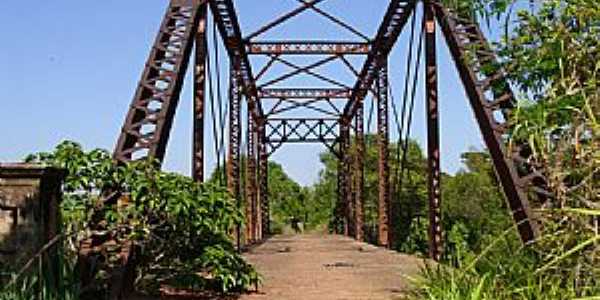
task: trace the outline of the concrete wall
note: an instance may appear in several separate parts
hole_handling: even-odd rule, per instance
[[[61,197],[61,185],[65,174],[62,170],[27,164],[0,164],[0,269],[18,269],[44,245],[58,233],[59,225],[59,205]]]

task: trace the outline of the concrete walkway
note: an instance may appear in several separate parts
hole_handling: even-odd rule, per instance
[[[241,300],[340,300],[345,299],[378,300],[401,299],[408,287],[406,276],[413,276],[417,274],[422,263],[421,259],[368,245],[339,235],[283,235],[274,237],[244,255],[258,270],[263,276],[264,281],[258,292],[241,296]]]

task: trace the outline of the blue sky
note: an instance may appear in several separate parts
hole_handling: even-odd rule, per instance
[[[82,1],[69,0],[35,1],[0,1],[0,34],[3,38],[0,48],[0,161],[18,161],[29,153],[49,150],[64,139],[79,141],[87,148],[104,148],[112,151],[153,40],[168,1],[126,0]],[[442,169],[447,172],[454,172],[461,167],[460,154],[472,147],[482,148],[483,143],[463,90],[442,38],[438,37],[438,50],[441,112]],[[167,153],[165,169],[189,174],[191,150],[191,85],[189,79],[185,85]],[[367,35],[372,37],[384,12],[386,1],[380,0],[366,1],[328,0],[320,7],[356,26]],[[271,159],[283,164],[292,178],[305,185],[315,182],[320,168],[318,153],[326,149],[320,145],[294,145],[282,147]],[[311,13],[269,33],[271,38],[348,38],[352,36]],[[236,0],[244,33],[248,33],[266,21],[296,6],[295,0]],[[403,87],[408,31],[404,31],[390,59],[390,77],[397,102]],[[420,86],[416,105],[413,136],[425,147],[425,106]],[[214,153],[210,134],[213,130],[207,125],[208,170],[214,166]],[[221,64],[221,70],[227,70],[226,64]],[[338,72],[333,68],[323,72]],[[398,135],[392,131],[392,139]],[[306,84],[314,83],[307,79]]]

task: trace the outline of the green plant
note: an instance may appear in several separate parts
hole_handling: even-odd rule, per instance
[[[224,188],[210,184],[200,185],[185,176],[159,171],[154,161],[141,161],[119,166],[114,164],[108,152],[103,150],[84,151],[81,146],[73,142],[62,142],[53,152],[30,155],[26,161],[42,163],[67,169],[68,173],[64,186],[64,200],[61,207],[62,212],[64,243],[60,243],[64,254],[58,258],[64,260],[68,275],[73,273],[82,241],[94,234],[101,234],[109,237],[116,242],[117,247],[109,247],[104,255],[104,269],[110,270],[118,260],[118,245],[131,244],[140,249],[138,274],[136,284],[140,288],[156,294],[161,285],[181,286],[183,282],[185,288],[215,288],[220,292],[242,291],[258,283],[259,277],[252,266],[248,265],[236,251],[229,236],[230,229],[242,222],[242,215],[238,208]],[[119,190],[123,195],[116,204],[102,204],[106,190]],[[34,273],[20,279],[14,286],[27,286],[39,281]],[[98,284],[95,289],[102,292],[106,287],[106,271],[100,271],[96,277]],[[39,299],[55,299],[47,297]]]
[[[529,163],[543,171],[551,195],[541,209],[536,210],[541,231],[539,239],[532,245],[520,246],[511,228],[499,237],[483,236],[480,245],[488,245],[474,254],[466,257],[459,256],[455,269],[445,266],[424,270],[424,276],[417,284],[418,289],[414,298],[437,299],[468,298],[487,299],[598,299],[600,295],[600,244],[599,226],[600,204],[600,135],[598,120],[600,113],[600,90],[598,86],[600,71],[600,4],[596,1],[574,0],[545,0],[535,5],[535,9],[518,11],[516,24],[511,24],[513,34],[497,45],[501,63],[513,87],[519,88],[521,101],[518,108],[511,117],[510,148],[516,143],[527,142],[533,154]],[[467,5],[478,5],[486,1],[462,0]],[[518,1],[507,1],[512,5]]]
[[[73,271],[73,267],[68,261],[64,259],[61,246],[64,239],[64,235],[58,235],[48,243],[37,253],[26,262],[24,266],[20,266],[19,270],[10,269],[1,271],[10,273],[11,277],[8,282],[4,282],[4,286],[0,290],[0,300],[23,300],[36,299],[59,300],[73,300],[78,299],[79,293],[77,282],[77,274]],[[55,253],[57,257],[50,257],[50,253]],[[47,265],[52,263],[52,269]]]
[[[256,286],[260,281],[260,277],[252,267],[232,251],[224,249],[221,245],[212,247],[208,247],[202,257],[202,266],[210,273],[212,277],[220,286],[219,288],[223,291],[241,291],[245,288],[253,285]]]

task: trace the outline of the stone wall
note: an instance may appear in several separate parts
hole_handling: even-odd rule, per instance
[[[39,250],[42,246],[55,237],[59,229],[59,207],[61,196],[61,185],[65,175],[64,171],[58,169],[28,164],[0,164],[0,270],[14,270],[19,268]]]

